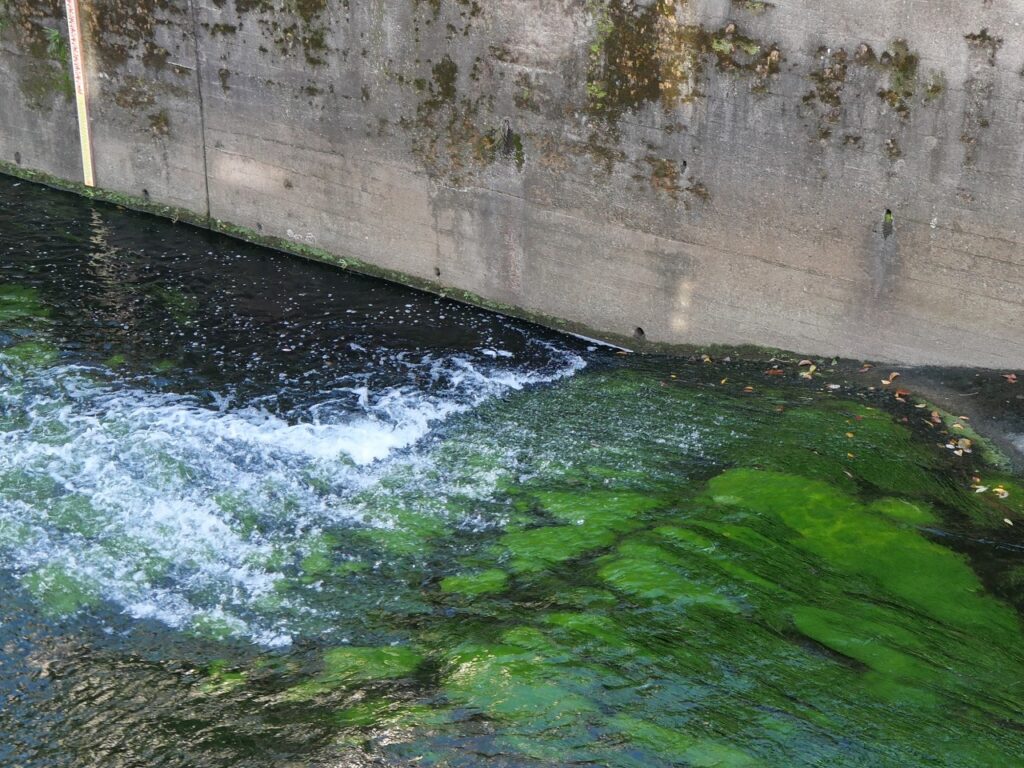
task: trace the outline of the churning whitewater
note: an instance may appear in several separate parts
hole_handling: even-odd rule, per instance
[[[80,598],[111,601],[136,619],[155,619],[174,628],[215,626],[225,633],[267,646],[289,645],[300,626],[326,626],[333,618],[278,592],[283,568],[305,557],[324,526],[355,523],[387,527],[387,516],[365,514],[366,501],[383,479],[411,466],[430,464],[430,432],[449,419],[502,394],[569,376],[586,365],[579,355],[546,345],[551,359],[544,367],[515,365],[510,351],[483,349],[471,354],[401,361],[410,383],[372,391],[363,377],[344,376],[332,384],[330,396],[284,416],[259,403],[235,404],[230,394],[208,394],[204,399],[120,384],[111,370],[73,365],[48,367],[0,388],[3,411],[18,427],[0,433],[0,477],[18,477],[0,492],[0,549],[22,581],[40,591],[64,590]],[[480,473],[481,495],[494,477]],[[443,486],[430,489],[431,497],[444,493]]]

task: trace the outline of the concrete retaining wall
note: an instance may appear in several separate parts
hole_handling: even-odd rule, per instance
[[[1014,0],[646,0],[141,0],[82,0],[97,185],[101,187],[398,272],[412,282],[462,291],[526,314],[556,318],[569,328],[652,344],[745,343],[916,363],[1024,367],[1024,10]],[[76,120],[59,38],[65,35],[61,0],[0,0],[0,160],[80,181]]]

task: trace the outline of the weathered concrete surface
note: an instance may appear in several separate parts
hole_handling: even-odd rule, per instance
[[[207,207],[201,108],[193,16],[189,0],[155,0],[130,4],[117,0],[87,0],[81,3],[89,76],[90,113],[97,185],[205,214]]]
[[[101,186],[335,253],[600,334],[655,343],[746,343],[917,363],[1024,367],[1024,191],[1024,12],[1011,0],[777,0],[367,0],[148,0],[138,4],[81,0],[86,14],[97,177]],[[74,114],[60,93],[43,105],[19,96],[41,55],[7,24],[0,43],[0,160],[16,161],[74,180]],[[38,28],[59,23],[57,12],[29,19]],[[25,0],[0,0],[7,17]]]
[[[74,99],[74,91],[67,50],[63,0],[34,0],[30,2],[15,2],[0,0],[0,158],[17,166],[44,171],[60,178],[81,182],[82,173]]]

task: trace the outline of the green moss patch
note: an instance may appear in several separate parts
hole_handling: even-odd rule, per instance
[[[637,718],[621,715],[613,719],[612,726],[620,731],[623,737],[633,744],[642,746],[658,754],[695,768],[742,768],[756,766],[762,764],[746,752],[702,735],[691,735],[686,728],[670,728]]]
[[[541,731],[573,724],[585,715],[597,711],[594,703],[556,682],[558,667],[535,650],[528,647],[507,643],[491,645],[472,645],[461,648],[451,657],[446,669],[443,688],[447,699],[460,706],[485,713],[493,719],[517,722],[534,730]]]
[[[664,548],[640,543],[626,542],[600,564],[599,575],[606,583],[632,597],[651,601],[674,602],[686,605],[696,605],[734,613],[739,610],[735,603],[706,585],[685,576],[685,562]]]
[[[57,360],[59,356],[59,350],[54,345],[40,341],[26,341],[0,350],[0,365],[16,373],[23,374],[52,366]]]
[[[460,594],[468,596],[473,596],[503,592],[507,586],[508,576],[503,570],[491,569],[479,573],[445,577],[440,584],[442,592]]]
[[[96,604],[99,600],[98,589],[85,578],[66,569],[57,564],[47,564],[23,576],[22,583],[26,588],[41,604],[48,613],[64,616],[72,614],[79,610]]]
[[[38,291],[22,286],[7,284],[0,284],[0,328],[13,327],[23,327],[29,325],[34,321],[47,317],[49,313],[40,301]]]
[[[308,700],[316,698],[338,688],[412,676],[424,659],[420,654],[406,647],[388,647],[340,647],[325,651],[323,658],[323,672],[314,679],[293,687],[286,692],[288,700]]]
[[[1017,621],[1007,609],[985,594],[978,578],[961,556],[924,538],[917,533],[874,514],[848,495],[822,482],[784,474],[751,470],[732,470],[713,479],[708,486],[709,493],[716,503],[748,509],[756,513],[775,515],[800,535],[793,544],[818,556],[830,569],[864,580],[875,588],[884,590],[941,622],[973,632],[1012,634],[1019,629]]]

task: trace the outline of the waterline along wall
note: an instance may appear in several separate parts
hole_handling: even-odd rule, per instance
[[[82,146],[89,148],[97,189],[182,216],[319,255],[577,330],[647,344],[740,343],[922,363],[1024,367],[1024,11],[1010,0],[387,0],[0,0],[0,160],[7,171],[44,174],[52,181],[85,182]],[[80,91],[87,102],[88,135],[83,144],[68,28],[68,3],[78,3],[82,39]]]

